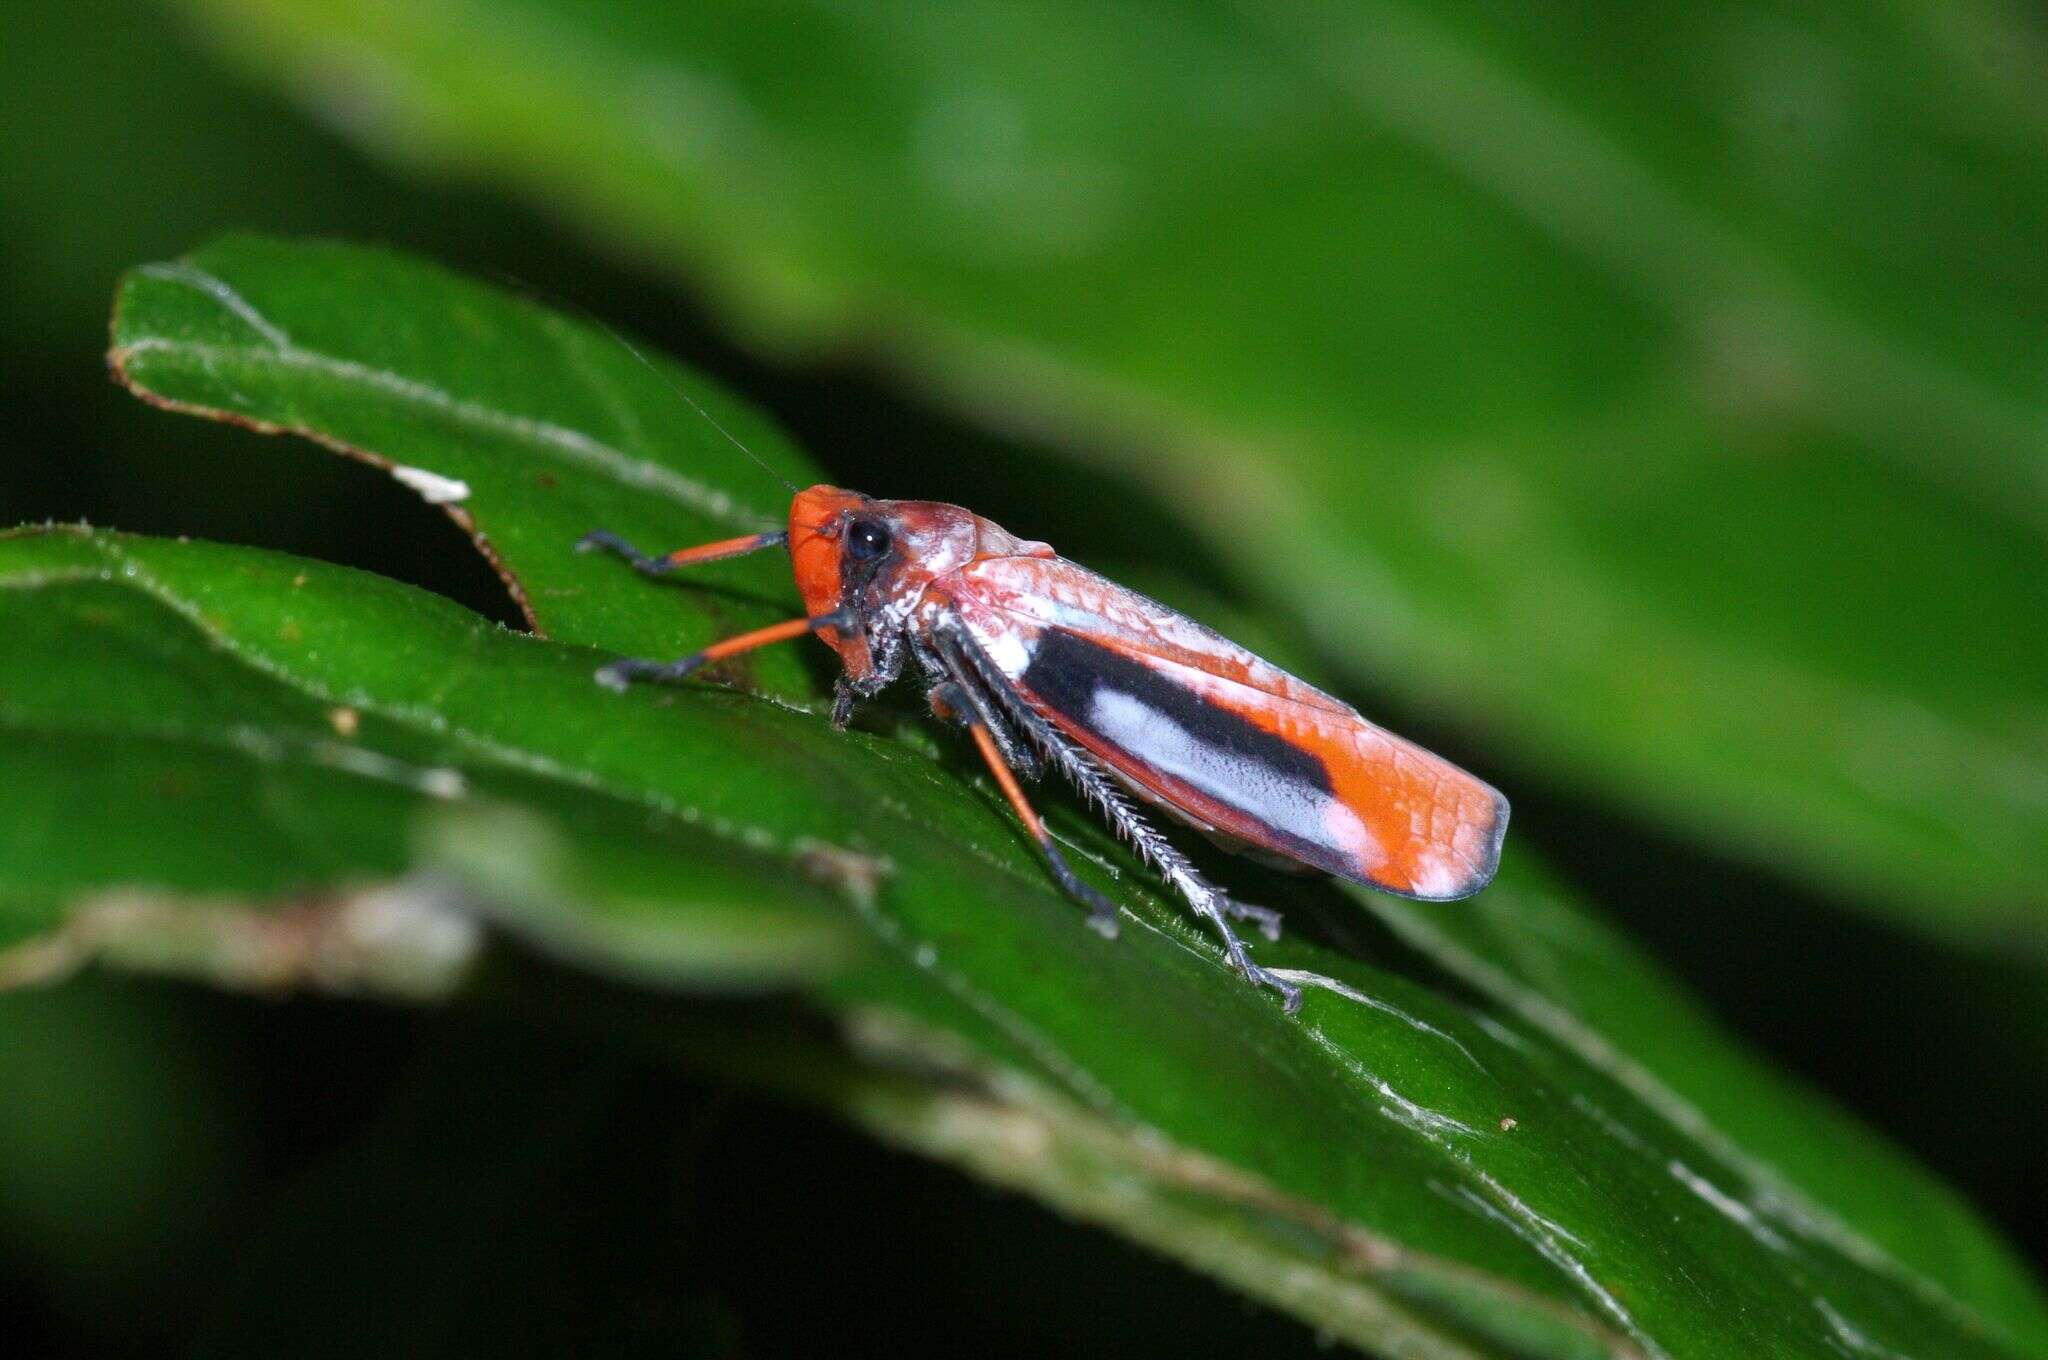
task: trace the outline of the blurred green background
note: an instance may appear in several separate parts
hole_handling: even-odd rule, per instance
[[[1444,6],[705,6],[206,2],[168,9],[86,0],[14,26],[1,50],[0,521],[65,520],[283,548],[416,581],[511,623],[504,593],[451,523],[372,469],[147,410],[105,380],[105,315],[118,274],[236,227],[376,240],[568,299],[761,402],[840,480],[878,493],[951,498],[1134,582],[1163,565],[1289,634],[1374,715],[1485,773],[1515,798],[1516,830],[1754,1042],[1908,1147],[2048,1262],[2036,1113],[2048,1099],[2048,203],[2043,16],[2022,5]],[[453,1335],[546,1353],[559,1318],[616,1309],[623,1348],[787,1351],[830,1344],[849,1299],[915,1346],[1110,1349],[1059,1327],[1076,1297],[1198,1328],[1216,1350],[1308,1347],[1308,1333],[1143,1254],[773,1104],[503,1024],[326,1002],[229,1000],[171,985],[97,977],[0,998],[0,1304],[45,1355],[316,1350],[364,1287],[418,1296],[391,1348],[438,1354]],[[1113,1348],[1185,1353],[1172,1327],[1137,1327]],[[620,1167],[662,1167],[656,1193]]]

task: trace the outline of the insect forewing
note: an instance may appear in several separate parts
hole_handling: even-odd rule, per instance
[[[1485,782],[1361,717],[1355,710],[1170,609],[1062,558],[992,557],[963,566],[944,582],[961,623],[1034,709],[1138,792],[1202,826],[1339,876],[1429,901],[1477,893],[1494,875],[1508,816],[1507,801]]]

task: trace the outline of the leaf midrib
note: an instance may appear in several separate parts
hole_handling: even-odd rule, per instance
[[[343,386],[414,407],[458,426],[506,438],[640,492],[650,492],[697,513],[741,529],[774,528],[775,518],[742,510],[730,494],[689,477],[664,464],[634,456],[582,430],[540,418],[503,411],[388,369],[299,345],[223,280],[187,264],[175,272],[143,270],[145,277],[195,287],[260,334],[262,345],[236,345],[148,335],[114,347],[109,357],[117,372],[124,374],[135,357],[160,352],[189,359],[205,367],[231,361],[256,367],[289,368],[319,373]],[[298,424],[282,427],[310,437],[317,435],[310,426]]]

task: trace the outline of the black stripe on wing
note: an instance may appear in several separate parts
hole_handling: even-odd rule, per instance
[[[1130,697],[1175,725],[1203,746],[1251,766],[1281,782],[1308,786],[1326,795],[1334,792],[1328,771],[1320,758],[1161,675],[1153,668],[1070,631],[1055,627],[1046,629],[1037,642],[1020,683],[1050,707],[1083,728],[1094,728],[1092,716],[1103,691]]]

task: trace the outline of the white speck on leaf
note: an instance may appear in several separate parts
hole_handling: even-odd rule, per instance
[[[471,495],[471,489],[465,481],[445,477],[423,469],[400,465],[391,468],[392,477],[419,493],[428,504],[437,505],[461,503]]]
[[[444,767],[437,767],[424,770],[419,784],[422,791],[433,797],[452,800],[463,797],[467,790],[466,780],[460,771]]]

